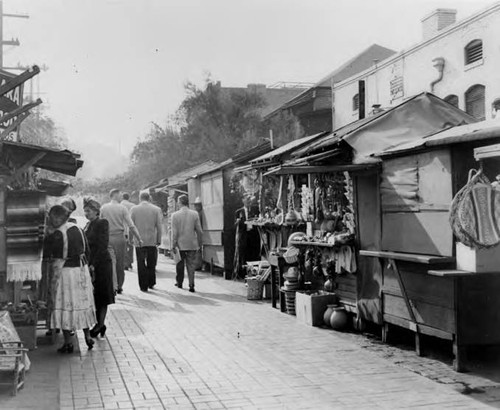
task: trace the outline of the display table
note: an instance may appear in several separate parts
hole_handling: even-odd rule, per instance
[[[453,269],[453,258],[436,256],[377,251],[362,251],[359,255],[377,257],[383,265],[382,288],[381,292],[383,311],[383,341],[387,342],[389,334],[389,324],[406,328],[414,332],[416,349],[417,354],[422,355],[421,335],[428,335],[453,341],[454,367],[457,372],[465,370],[466,348],[471,345],[488,345],[500,343],[500,301],[498,297],[500,290],[500,272],[476,273]]]

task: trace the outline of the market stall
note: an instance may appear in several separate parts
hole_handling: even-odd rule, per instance
[[[383,160],[380,182],[380,204],[383,229],[379,250],[361,249],[360,255],[378,260],[382,269],[381,280],[382,318],[384,325],[383,339],[388,340],[390,326],[395,325],[414,331],[417,353],[422,353],[422,335],[429,335],[453,341],[454,367],[458,372],[466,368],[466,350],[469,345],[488,345],[500,343],[500,304],[497,295],[500,290],[500,253],[498,248],[500,227],[500,221],[495,214],[495,197],[500,204],[494,181],[500,170],[500,162],[490,144],[500,141],[500,128],[496,123],[482,122],[457,127],[385,150],[377,155]],[[480,170],[481,180],[476,180],[470,170]],[[487,192],[490,199],[486,201],[475,195]],[[487,226],[494,227],[488,232]]]
[[[377,161],[369,156],[372,152],[419,139],[424,135],[430,135],[456,125],[475,122],[472,117],[428,93],[423,93],[391,109],[348,125],[309,144],[294,153],[291,159],[269,171],[277,175],[304,174],[338,172],[347,173],[351,181],[353,196],[352,204],[355,224],[354,245],[357,268],[354,274],[336,275],[334,282],[334,288],[344,306],[358,317],[357,323],[368,321],[383,325],[383,266],[375,259],[355,250],[382,251],[390,241],[399,246],[411,240],[411,232],[421,229],[422,224],[431,230],[429,237],[441,237],[443,208],[440,201],[447,191],[437,189],[433,177],[422,173],[421,183],[432,198],[425,215],[419,214],[415,222],[402,220],[397,205],[388,212],[382,213],[381,196],[384,185],[391,186],[392,180],[380,184],[381,167]],[[442,243],[437,239],[430,240],[426,239],[424,252],[431,254],[427,260],[431,267],[446,267],[451,260],[435,250],[448,246],[451,250],[451,241]],[[431,174],[438,165],[431,161],[426,168]],[[439,191],[436,198],[432,197],[434,191]],[[391,198],[390,194],[384,193],[384,198]],[[390,170],[386,175],[393,177]],[[321,267],[327,268],[324,262]]]

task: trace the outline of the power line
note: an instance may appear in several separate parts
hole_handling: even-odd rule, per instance
[[[3,2],[4,1],[0,0],[0,69],[4,69],[3,60],[3,48],[5,45],[16,46],[20,45],[18,38],[9,40],[4,40],[3,31],[3,21],[4,17],[19,18],[29,18],[29,15],[17,14],[3,13]]]

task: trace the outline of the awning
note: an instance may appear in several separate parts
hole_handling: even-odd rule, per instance
[[[67,150],[57,150],[45,147],[9,141],[0,141],[0,151],[2,156],[6,157],[14,171],[19,168],[28,166],[32,166],[68,175],[75,176],[78,169],[83,166],[83,161],[79,159],[80,155]]]
[[[65,195],[67,190],[71,185],[66,182],[47,179],[39,179],[37,188],[41,191],[47,192],[46,193],[51,196],[55,196],[59,197]]]
[[[336,172],[340,172],[349,171],[347,172],[361,171],[379,168],[379,164],[375,163],[369,163],[367,164],[347,164],[329,165],[307,166],[281,166],[270,169],[268,172],[264,173],[264,175],[285,175],[308,174],[323,173]]]
[[[379,157],[386,157],[416,150],[426,147],[434,147],[462,143],[500,138],[500,120],[494,119],[455,127],[415,140],[402,144],[372,155]]]
[[[269,152],[250,161],[253,165],[273,163],[274,162],[280,161],[283,156],[311,142],[316,140],[321,137],[327,134],[326,132],[316,134],[297,139],[290,142],[281,147],[275,149]]]

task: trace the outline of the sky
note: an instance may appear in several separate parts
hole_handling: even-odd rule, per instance
[[[250,83],[274,84],[281,81],[314,83],[355,55],[374,43],[399,51],[421,41],[421,19],[437,8],[457,8],[457,20],[462,19],[494,3],[489,0],[186,0],[3,0],[4,13],[28,14],[30,19],[4,18],[4,39],[19,38],[21,47],[4,46],[4,66],[35,65],[48,68],[41,72],[34,89],[39,88],[46,112],[67,135],[70,148],[76,147],[86,155],[92,155],[92,149],[114,156],[120,155],[128,156],[138,140],[144,137],[154,122],[164,125],[185,97],[184,85],[188,80],[202,86],[207,75],[227,86],[245,87]]]

